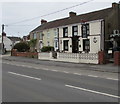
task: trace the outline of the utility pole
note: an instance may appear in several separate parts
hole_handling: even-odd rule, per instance
[[[4,53],[4,45],[3,40],[4,28],[4,26],[6,25],[2,24],[2,42],[1,47],[2,51],[1,49],[2,53],[3,55]]]
[[[2,24],[2,45],[3,43],[3,39],[4,27],[6,25]]]

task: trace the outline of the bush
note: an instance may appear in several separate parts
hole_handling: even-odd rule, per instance
[[[24,42],[22,42],[15,44],[16,45],[12,48],[14,49],[17,49],[18,52],[25,52],[29,51],[30,48],[28,44]]]
[[[54,47],[50,46],[44,46],[41,50],[41,52],[47,52],[54,51]]]

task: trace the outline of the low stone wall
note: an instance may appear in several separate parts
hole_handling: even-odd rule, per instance
[[[36,51],[35,53],[31,52],[18,52],[15,50],[14,49],[11,53],[11,56],[15,56],[26,57],[34,58],[38,58],[38,53]]]

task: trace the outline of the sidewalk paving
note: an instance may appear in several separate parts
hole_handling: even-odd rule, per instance
[[[120,73],[120,66],[116,66],[113,64],[100,65],[90,64],[84,64],[78,63],[64,62],[53,61],[45,60],[41,60],[30,58],[22,57],[18,57],[7,55],[3,55],[2,58],[2,60],[14,61],[23,62],[31,63],[38,64],[47,65],[54,66],[67,67],[74,68],[78,68],[79,70],[79,68],[83,70],[87,70],[96,71],[103,72],[116,73]]]

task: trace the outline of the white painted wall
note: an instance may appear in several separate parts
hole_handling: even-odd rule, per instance
[[[92,36],[90,38],[90,53],[98,53],[100,50],[100,36]],[[95,44],[93,41],[94,37],[95,37],[97,42]]]
[[[3,38],[4,48],[6,48],[7,51],[10,51],[12,48],[12,41],[8,38],[4,36]],[[0,40],[2,39],[1,37]]]
[[[90,39],[90,53],[98,53],[99,50],[100,52],[100,40],[101,36],[100,38],[101,34],[101,21],[99,20],[94,20],[96,21],[92,21],[88,22],[90,27],[90,36],[88,36],[88,39]],[[82,32],[81,27],[82,26],[79,22],[79,24],[72,24],[70,25],[59,27],[59,32],[60,42],[61,44],[62,43],[61,45],[60,43],[60,50],[61,52],[63,49],[63,44],[63,40],[69,40],[69,47],[69,51],[66,52],[72,52],[72,47],[70,47],[71,44],[72,46],[72,41],[70,37],[72,37],[72,26],[76,26],[77,25],[78,27],[78,36],[82,36]],[[70,38],[63,38],[63,29],[64,27],[68,27],[68,37]],[[79,51],[83,51],[83,39],[87,39],[85,38],[80,37],[79,39],[80,41],[79,40],[79,45],[81,45],[81,47],[79,47]],[[95,37],[97,41],[95,44],[93,41],[93,40]]]
[[[90,22],[90,35],[94,35],[101,34],[101,21],[97,21],[93,22]]]

